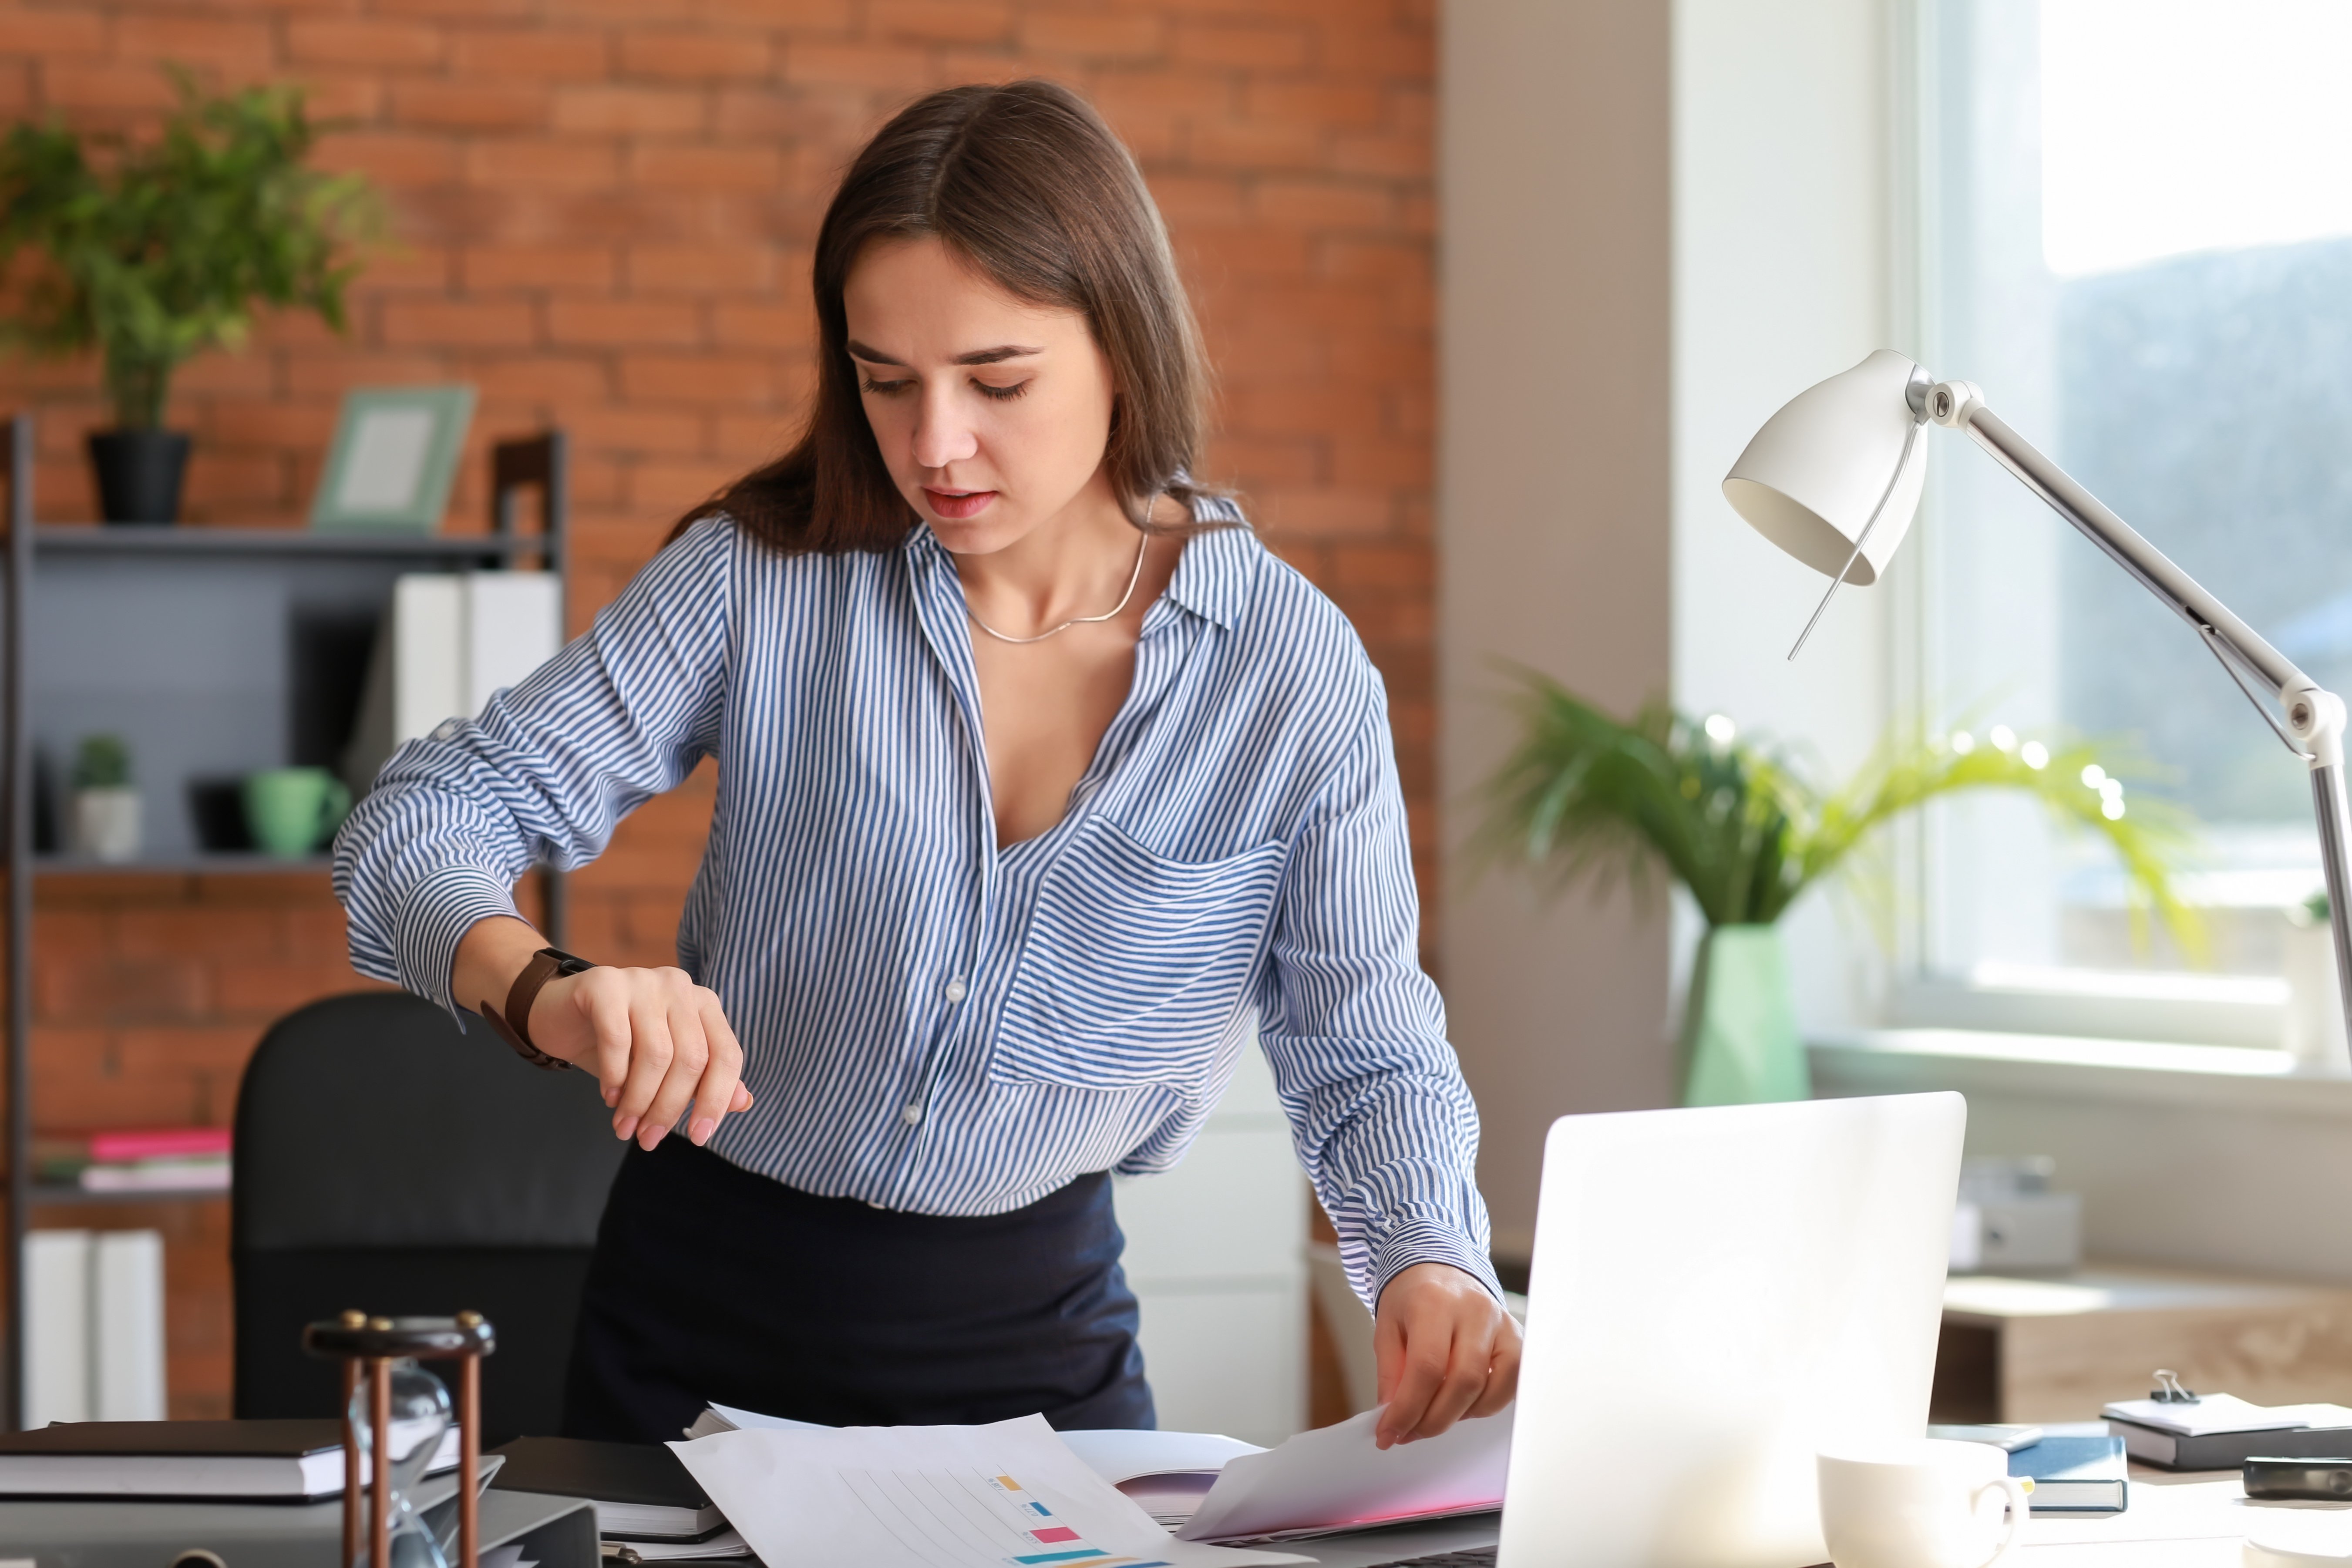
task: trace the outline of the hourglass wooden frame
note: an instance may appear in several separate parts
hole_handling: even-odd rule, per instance
[[[479,1500],[476,1479],[480,1453],[480,1363],[496,1349],[494,1327],[477,1311],[461,1311],[450,1318],[387,1318],[350,1310],[336,1320],[311,1323],[303,1330],[303,1347],[310,1355],[342,1361],[344,1483],[342,1514],[342,1568],[352,1568],[358,1559],[361,1529],[361,1457],[351,1407],[362,1379],[369,1384],[372,1474],[368,1479],[369,1568],[386,1568],[389,1563],[391,1469],[389,1443],[392,1363],[399,1359],[457,1361],[459,1364],[457,1422],[459,1433],[458,1568],[479,1568]]]

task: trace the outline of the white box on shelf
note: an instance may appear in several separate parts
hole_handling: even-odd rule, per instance
[[[28,1428],[62,1421],[164,1419],[167,1414],[163,1241],[154,1230],[36,1229],[26,1234],[26,1418]]]
[[[91,1257],[93,1351],[93,1418],[103,1421],[149,1421],[167,1418],[164,1258],[163,1238],[157,1230],[99,1232],[92,1237]]]
[[[78,1422],[92,1419],[91,1356],[91,1232],[80,1229],[34,1229],[25,1234],[24,1249],[26,1317],[24,1353],[26,1373],[24,1417],[28,1430],[58,1421]]]
[[[480,572],[465,574],[410,574],[399,577],[371,660],[352,738],[341,759],[341,774],[355,795],[364,794],[385,761],[401,744],[425,735],[448,718],[478,716],[493,692],[521,681],[561,649],[562,581],[548,572]]]

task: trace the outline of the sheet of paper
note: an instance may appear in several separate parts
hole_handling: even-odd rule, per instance
[[[1177,1541],[1074,1455],[1040,1415],[982,1426],[740,1430],[668,1445],[761,1561],[801,1568],[1237,1568],[1305,1562],[1283,1553],[1234,1551]]]
[[[1515,1406],[1489,1418],[1462,1421],[1443,1436],[1379,1450],[1373,1437],[1379,1412],[1368,1411],[1331,1426],[1300,1434],[1268,1452],[1233,1458],[1179,1535],[1190,1541],[1225,1541],[1312,1533],[1501,1507]]]
[[[714,1403],[708,1409],[717,1414],[732,1428],[742,1430],[760,1429],[805,1431],[835,1430],[821,1425],[766,1415]]]
[[[1059,1434],[1067,1447],[1105,1479],[1116,1484],[1148,1475],[1216,1474],[1234,1458],[1266,1452],[1265,1448],[1221,1435],[1155,1430],[1080,1429]]]
[[[694,1542],[669,1540],[627,1540],[624,1542],[638,1554],[640,1563],[675,1561],[711,1561],[751,1556],[751,1548],[740,1532],[728,1528],[702,1540]],[[486,1560],[484,1568],[490,1568]]]
[[[1114,1485],[1142,1476],[1202,1473],[1214,1476],[1231,1458],[1267,1451],[1262,1447],[1221,1435],[1155,1430],[1111,1429],[1081,1429],[1059,1433],[1064,1443],[1093,1469]],[[699,1420],[688,1435],[700,1437],[719,1429],[830,1431],[819,1425],[770,1415],[714,1403],[708,1409],[720,1418],[718,1424]]]
[[[2330,1404],[2294,1405],[2268,1407],[2256,1405],[2231,1394],[2207,1395],[2194,1405],[2134,1400],[2114,1402],[2103,1406],[2103,1415],[2182,1436],[2195,1436],[2219,1433],[2286,1429],[2303,1426],[2352,1426],[2352,1408]]]
[[[1160,1524],[1173,1531],[1191,1520],[1217,1478],[1212,1473],[1187,1472],[1174,1475],[1150,1475],[1116,1483],[1118,1490],[1134,1501]]]

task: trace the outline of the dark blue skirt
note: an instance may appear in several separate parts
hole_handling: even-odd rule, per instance
[[[670,1136],[652,1154],[632,1146],[610,1193],[587,1281],[566,1391],[566,1435],[645,1444],[675,1440],[709,1402],[830,1426],[982,1423],[1040,1412],[1057,1428],[1150,1427],[1157,1424],[1136,1338],[1139,1309],[1118,1264],[1122,1247],[1107,1173],[1085,1175],[1019,1211],[982,1217],[919,1215],[803,1194]]]

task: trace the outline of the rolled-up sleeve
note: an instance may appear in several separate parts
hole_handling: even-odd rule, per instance
[[[521,683],[494,694],[477,719],[449,721],[396,751],[336,837],[334,888],[349,916],[351,962],[362,974],[395,983],[456,1011],[480,999],[452,997],[452,968],[459,939],[482,918],[518,914],[513,886],[536,863],[574,869],[600,854],[621,819],[649,797],[675,787],[718,744],[724,700],[733,524],[709,518],[662,551],[583,634]]]
[[[1393,1276],[1415,1263],[1442,1262],[1460,1268],[1501,1295],[1488,1252],[1488,1218],[1474,1178],[1479,1133],[1476,1110],[1447,1038],[1442,1000],[1418,962],[1418,907],[1405,815],[1384,702],[1373,676],[1371,695],[1351,745],[1295,839],[1274,921],[1260,1036],[1305,1168],[1334,1224],[1349,1280],[1369,1307]]]

